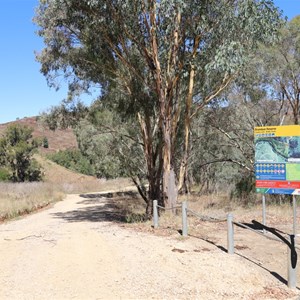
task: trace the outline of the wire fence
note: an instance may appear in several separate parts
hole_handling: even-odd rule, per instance
[[[223,222],[227,222],[227,254],[234,254],[234,225],[251,231],[255,233],[268,239],[283,243],[287,245],[288,251],[288,257],[287,261],[288,265],[288,286],[291,288],[296,288],[296,277],[297,255],[296,248],[300,250],[300,247],[295,245],[295,235],[289,235],[273,228],[271,228],[256,221],[252,221],[252,227],[244,223],[238,222],[233,221],[233,216],[230,212],[226,217],[219,218],[212,216],[203,215],[188,208],[187,201],[182,202],[181,206],[175,206],[170,208],[166,208],[161,206],[157,204],[157,200],[153,200],[153,227],[158,229],[159,225],[159,219],[158,208],[166,211],[169,210],[181,209],[182,213],[182,236],[188,236],[188,214],[192,215],[198,218],[203,221],[217,223]],[[272,236],[265,234],[268,232],[272,234]],[[261,228],[261,231],[257,230]]]
[[[273,240],[280,242],[283,242],[280,238],[266,235],[264,232],[260,232],[255,229],[254,229],[249,226],[248,226],[245,224],[237,222],[233,222],[233,224],[243,228],[246,229],[250,230],[251,231],[268,239]]]
[[[218,223],[222,222],[226,222],[227,220],[227,218],[222,218],[222,219],[214,217],[213,217],[202,215],[192,210],[188,209],[187,208],[187,212],[188,212],[193,215],[199,218],[200,220],[210,222]]]
[[[164,207],[159,205],[157,205],[157,209],[158,208],[165,210],[165,211],[177,209],[182,207],[180,206],[176,206],[169,208]]]

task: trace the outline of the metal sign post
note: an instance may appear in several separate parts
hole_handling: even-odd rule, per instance
[[[293,234],[296,239],[297,231],[297,208],[296,197],[297,196],[293,195]]]
[[[262,222],[265,227],[266,225],[266,201],[264,193],[262,196],[262,218],[263,222]],[[263,234],[266,234],[266,230],[264,228],[263,230]]]
[[[297,253],[295,247],[295,239],[297,235],[297,210],[296,195],[300,195],[300,125],[289,125],[285,126],[276,126],[254,127],[255,158],[255,163],[256,191],[263,194],[262,199],[263,212],[262,213],[263,223],[266,227],[266,211],[265,194],[271,194],[292,195],[293,203],[293,235],[290,236],[291,240],[288,244],[288,286],[292,288],[296,288],[297,258]],[[267,230],[263,230],[264,235]]]

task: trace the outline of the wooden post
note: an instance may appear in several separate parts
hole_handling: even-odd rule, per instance
[[[227,248],[228,254],[234,254],[234,235],[233,220],[233,216],[230,212],[227,216]]]
[[[158,228],[158,207],[157,209],[158,202],[157,200],[153,200],[153,226],[155,229]]]
[[[185,201],[183,202],[182,203],[182,236],[186,237],[187,235],[188,237],[188,231],[187,214],[187,202]]]

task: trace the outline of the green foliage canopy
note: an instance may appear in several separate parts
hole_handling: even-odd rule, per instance
[[[292,113],[293,117],[292,123],[299,124],[300,106],[300,15],[288,22],[281,28],[279,38],[276,43],[270,46],[261,45],[256,53],[256,59],[248,66],[246,71],[250,77],[259,82],[262,88],[264,85],[264,94],[271,99],[283,102],[282,103],[282,115],[281,122],[283,122],[285,113],[286,114]]]
[[[154,86],[157,67],[161,69],[161,80],[164,88],[175,89],[177,82],[170,86],[168,81],[176,75],[180,75],[182,85],[188,77],[191,64],[195,65],[198,74],[197,94],[202,96],[196,102],[203,102],[206,96],[216,90],[227,76],[236,72],[246,63],[251,53],[257,46],[259,42],[265,43],[274,39],[282,21],[271,0],[230,0],[194,1],[164,0],[160,1],[128,0],[111,1],[107,0],[41,0],[34,20],[40,27],[38,34],[44,38],[45,48],[36,58],[43,64],[41,71],[47,78],[50,85],[58,87],[56,77],[62,75],[69,80],[71,95],[86,89],[93,83],[101,84],[104,89],[110,84],[138,101],[138,109],[152,107],[159,98]],[[157,43],[158,58],[155,62],[153,42]],[[143,94],[148,98],[140,99]],[[175,32],[178,36],[177,41],[174,36]]]
[[[42,175],[39,164],[36,161],[33,157],[32,157],[39,144],[32,138],[32,129],[26,126],[25,127],[17,124],[8,126],[2,138],[0,138],[0,165],[1,169],[2,179],[8,179],[15,182],[33,181],[37,181],[41,180]]]
[[[66,168],[83,174],[90,175],[95,175],[94,167],[91,164],[89,159],[82,155],[82,154],[79,150],[75,149],[69,149],[65,150],[61,150],[55,153],[49,154],[48,153],[47,158],[62,166]]]

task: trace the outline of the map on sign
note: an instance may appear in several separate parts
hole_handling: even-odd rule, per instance
[[[260,127],[256,127],[254,131],[255,139],[255,165],[256,187],[257,192],[261,193],[278,194],[300,194],[300,126],[296,125],[292,125],[290,126]]]

